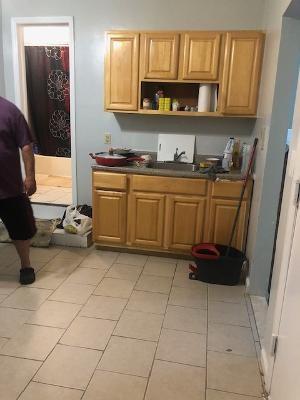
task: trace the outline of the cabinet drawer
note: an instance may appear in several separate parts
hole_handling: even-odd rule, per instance
[[[235,199],[240,197],[243,185],[243,181],[230,181],[232,182],[218,181],[220,182],[215,182],[213,183],[212,192],[212,197],[233,198]],[[250,195],[252,186],[252,181],[249,181],[246,188],[244,195],[244,199],[248,199]]]
[[[151,192],[177,194],[204,195],[206,195],[208,186],[208,182],[205,180],[199,179],[179,178],[165,177],[134,175],[133,174],[132,178],[132,190],[135,191]]]
[[[127,183],[126,174],[109,173],[103,172],[93,172],[93,187],[95,188],[108,189],[112,189],[125,191],[127,187]]]

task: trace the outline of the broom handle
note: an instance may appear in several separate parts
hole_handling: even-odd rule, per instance
[[[226,256],[228,256],[230,251],[235,231],[238,220],[241,207],[243,199],[247,184],[250,174],[254,159],[256,149],[258,141],[258,138],[255,138],[251,153],[250,159],[248,164],[247,171],[245,176],[241,194],[240,197],[238,206],[233,225],[229,242],[226,253]]]

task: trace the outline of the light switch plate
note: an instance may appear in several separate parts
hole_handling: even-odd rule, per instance
[[[158,144],[157,161],[173,161],[175,152],[176,154],[176,149],[178,149],[178,155],[183,151],[186,153],[178,160],[182,162],[193,163],[194,159],[195,143],[195,135],[167,134],[158,134]]]

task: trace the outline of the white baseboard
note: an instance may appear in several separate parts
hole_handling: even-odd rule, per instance
[[[269,358],[264,348],[262,348],[261,353],[261,359],[260,357],[261,366],[265,381],[265,389],[268,393],[270,391],[271,381],[271,377],[269,371],[270,367],[269,362]],[[269,400],[272,398],[268,397]],[[267,378],[269,379],[266,379]]]

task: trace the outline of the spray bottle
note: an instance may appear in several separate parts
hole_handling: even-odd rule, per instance
[[[233,137],[230,137],[227,143],[223,154],[222,167],[225,171],[230,171],[230,170],[232,166],[232,156],[235,140]]]

